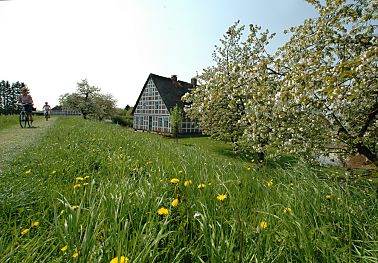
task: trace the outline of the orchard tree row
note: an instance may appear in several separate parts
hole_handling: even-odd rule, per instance
[[[20,96],[21,92],[21,88],[25,86],[26,85],[22,82],[16,82],[11,84],[7,81],[4,80],[0,81],[0,114],[12,114],[16,113],[18,108],[17,105],[18,97]]]
[[[247,35],[245,28],[237,22],[228,29],[213,53],[215,65],[205,69],[199,79],[200,85],[184,98],[190,105],[186,110],[191,117],[199,120],[204,131],[215,138],[234,142],[240,148],[264,153],[267,149],[295,153],[311,158],[326,153],[348,154],[358,153],[363,154],[378,166],[378,42],[377,38],[378,24],[378,2],[369,0],[330,0],[324,1],[306,0],[318,10],[318,17],[305,20],[303,24],[286,30],[285,33],[290,35],[290,39],[274,53],[268,52],[267,46],[275,34],[251,24]]]
[[[79,112],[81,113],[84,119],[86,119],[89,117],[93,117],[99,120],[112,116],[115,110],[116,100],[109,94],[100,94],[100,88],[93,86],[89,85],[88,81],[89,80],[85,79],[77,83],[77,88],[76,92],[72,93],[67,93],[59,97],[59,101],[61,106],[66,109]]]

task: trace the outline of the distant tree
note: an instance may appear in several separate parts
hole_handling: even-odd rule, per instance
[[[115,112],[115,106],[116,102],[114,98],[110,95],[109,94],[105,95],[101,94],[96,94],[93,99],[94,106],[94,110],[93,115],[101,121],[102,120],[106,117],[111,117]]]
[[[26,85],[25,84],[21,82],[18,81],[14,83],[10,84],[8,81],[2,80],[0,83],[0,114],[13,114],[16,112],[17,108],[17,104],[18,98],[21,93],[21,88]]]
[[[75,93],[67,93],[60,96],[59,101],[60,104],[63,108],[71,110],[80,112],[85,120],[90,116],[94,117],[102,121],[106,117],[110,117],[114,112],[116,100],[110,95],[105,95],[100,93],[100,89],[98,87],[90,86],[88,83],[87,79],[85,79],[78,83],[77,84],[77,89]]]
[[[6,81],[2,80],[0,83],[0,114],[5,114],[5,104],[6,88]]]
[[[79,98],[79,106],[78,104],[79,109],[82,114],[84,119],[86,119],[88,114],[94,113],[95,109],[94,100],[100,90],[98,87],[92,86],[89,85],[87,79],[85,79],[80,82],[77,83],[77,92],[76,92]]]

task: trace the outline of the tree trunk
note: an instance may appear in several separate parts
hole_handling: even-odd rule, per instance
[[[265,160],[265,154],[262,150],[261,152],[258,152],[258,162],[261,163]]]
[[[367,147],[361,143],[360,143],[356,145],[358,153],[363,155],[367,158],[378,167],[378,156],[374,153]]]

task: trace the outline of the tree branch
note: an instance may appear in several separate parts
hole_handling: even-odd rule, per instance
[[[367,120],[366,119],[365,123],[361,129],[358,135],[358,137],[363,137],[366,132],[373,121],[377,115],[378,113],[378,102],[376,102],[373,106],[371,111],[368,115]]]

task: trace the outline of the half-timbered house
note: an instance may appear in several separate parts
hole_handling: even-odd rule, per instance
[[[196,78],[192,78],[191,83],[176,80],[178,76],[174,75],[170,78],[168,78],[157,75],[151,73],[148,77],[144,85],[132,112],[133,116],[133,127],[135,130],[156,131],[154,132],[171,133],[170,112],[176,105],[183,110],[184,104],[181,99],[182,96],[189,91],[192,87],[196,85]],[[198,124],[184,117],[179,130],[180,133],[199,133],[200,131]]]

